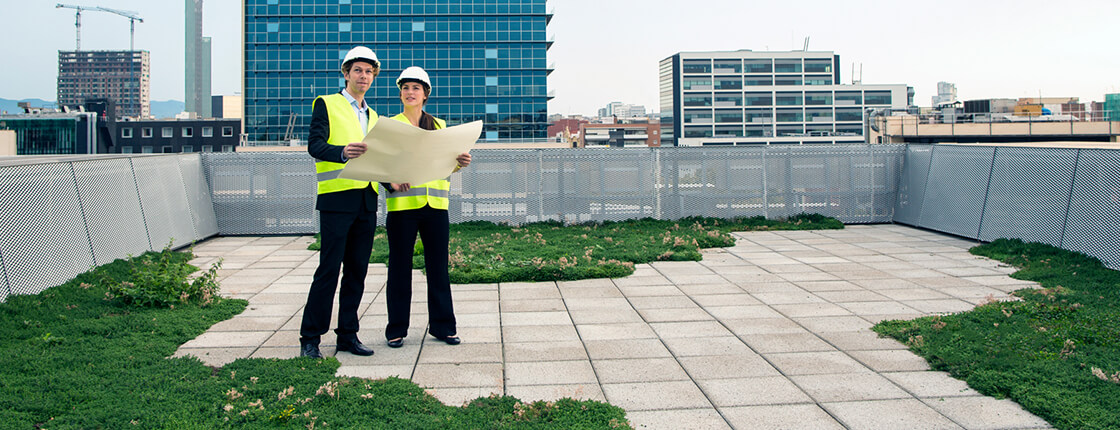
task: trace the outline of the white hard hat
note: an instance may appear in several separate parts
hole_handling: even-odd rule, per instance
[[[411,80],[412,81],[417,81],[423,84],[430,91],[432,87],[428,74],[421,68],[414,65],[403,70],[401,74],[396,81],[397,86],[400,87],[403,82]]]
[[[348,51],[342,63],[343,68],[352,61],[359,60],[371,63],[375,68],[380,68],[380,63],[375,53],[370,49],[364,46],[357,46]]]

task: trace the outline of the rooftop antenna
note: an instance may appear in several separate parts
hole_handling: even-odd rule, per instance
[[[806,36],[804,40],[803,51],[808,51],[810,37],[808,36]]]

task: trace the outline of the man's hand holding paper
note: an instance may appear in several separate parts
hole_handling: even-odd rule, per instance
[[[447,177],[460,165],[461,154],[468,153],[481,134],[482,120],[438,130],[425,130],[397,121],[379,120],[363,140],[367,147],[364,154],[347,162],[339,177],[363,181],[418,184]],[[469,154],[466,159],[469,164]]]

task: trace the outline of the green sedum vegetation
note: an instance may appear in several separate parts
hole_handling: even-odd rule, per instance
[[[972,253],[1001,261],[1022,268],[1011,277],[1038,282],[1043,289],[1024,289],[1012,293],[1022,301],[990,302],[970,311],[946,316],[932,316],[909,321],[885,321],[874,327],[876,331],[904,342],[916,353],[926,358],[934,369],[948,372],[986,395],[1012,399],[1059,429],[1120,429],[1120,272],[1108,269],[1095,258],[1043,244],[1001,239],[972,249]]]
[[[591,429],[630,428],[621,409],[601,402],[565,400],[525,404],[512,397],[480,398],[463,407],[447,407],[409,381],[400,379],[374,380],[334,377],[339,364],[336,359],[240,359],[222,368],[210,368],[193,357],[169,358],[180,345],[206,331],[212,324],[230,318],[245,309],[246,301],[223,299],[208,287],[207,273],[190,281],[184,276],[197,269],[187,264],[191,255],[167,250],[100,266],[64,284],[31,296],[12,296],[0,306],[0,384],[0,428],[163,428],[186,429],[237,428],[324,428],[507,429],[540,428]],[[156,280],[158,285],[142,285],[141,279]]]
[[[452,224],[450,234],[450,276],[452,284],[477,283],[546,281],[625,277],[633,273],[634,265],[658,261],[697,261],[701,259],[700,248],[730,247],[735,243],[729,232],[739,231],[843,229],[843,224],[835,219],[815,214],[800,214],[784,220],[772,220],[761,217],[726,219],[694,217],[671,221],[649,219],[567,225],[557,222],[532,223],[516,227],[480,221]],[[374,263],[388,263],[388,245],[384,228],[378,227],[370,261]],[[419,239],[413,258],[414,268],[424,268],[422,249]],[[308,249],[319,250],[318,239]]]

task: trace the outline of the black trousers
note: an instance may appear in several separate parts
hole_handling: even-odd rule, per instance
[[[321,248],[319,265],[315,272],[305,307],[300,331],[301,343],[318,344],[320,336],[329,330],[333,303],[341,265],[342,281],[339,290],[339,306],[338,325],[335,331],[339,339],[354,340],[359,329],[359,320],[357,312],[363,293],[376,224],[376,213],[364,210],[354,213],[320,211]]]
[[[449,224],[448,211],[425,206],[419,209],[388,212],[386,225],[389,248],[388,277],[386,291],[388,322],[386,329],[386,340],[406,337],[409,325],[412,293],[412,259],[416,237],[418,232],[423,244],[427,282],[427,298],[429,317],[429,333],[438,337],[456,335],[456,326],[448,270],[449,236]]]

